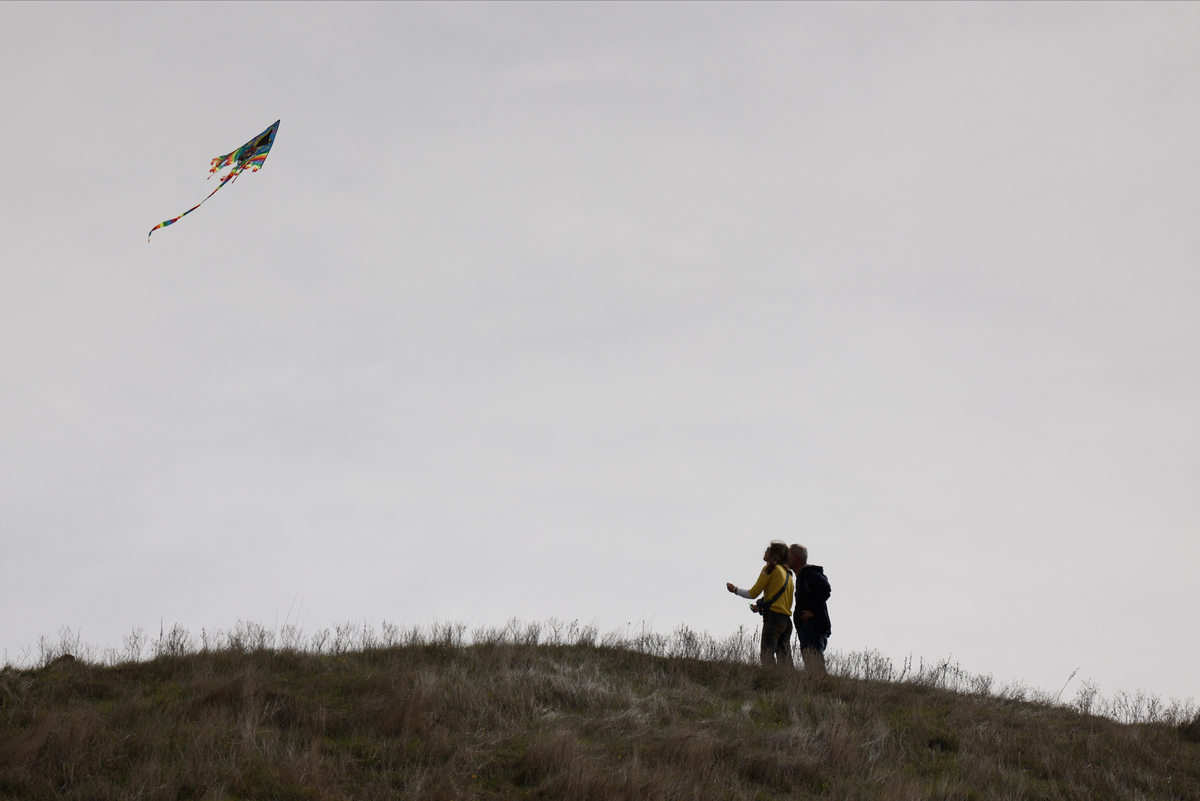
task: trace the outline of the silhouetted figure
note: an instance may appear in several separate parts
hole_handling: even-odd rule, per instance
[[[804,669],[823,676],[826,670],[824,654],[831,631],[830,621],[826,602],[831,593],[831,586],[821,566],[809,565],[807,548],[798,544],[791,544],[789,551],[789,565],[796,575],[796,587],[794,620]]]

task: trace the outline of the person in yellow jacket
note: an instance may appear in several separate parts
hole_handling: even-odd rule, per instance
[[[790,642],[793,627],[791,617],[795,583],[788,565],[788,545],[781,541],[772,541],[764,553],[763,559],[766,564],[756,582],[749,590],[741,589],[731,583],[727,583],[727,591],[752,600],[762,595],[765,601],[771,601],[770,608],[763,612],[763,619],[760,655],[763,666],[777,665],[791,667],[793,663]]]

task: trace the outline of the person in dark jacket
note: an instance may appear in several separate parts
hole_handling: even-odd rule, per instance
[[[796,574],[796,584],[793,619],[800,644],[800,650],[805,670],[821,675],[825,674],[825,663],[824,654],[831,628],[826,601],[831,595],[831,586],[821,566],[809,565],[807,548],[798,544],[792,544],[789,549],[789,565]]]

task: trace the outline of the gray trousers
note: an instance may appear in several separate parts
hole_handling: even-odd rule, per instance
[[[780,666],[793,667],[793,662],[790,643],[793,627],[790,616],[769,610],[763,616],[763,622],[760,655],[763,666]]]

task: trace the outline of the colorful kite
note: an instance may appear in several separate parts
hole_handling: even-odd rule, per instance
[[[177,217],[164,221],[151,229],[148,240],[155,230],[171,225],[198,208],[228,182],[232,182],[248,168],[253,172],[258,170],[264,163],[271,148],[280,123],[278,119],[273,125],[232,153],[214,158],[210,171],[210,178],[220,170],[233,164],[233,169],[227,174],[221,177],[218,187],[198,204]]]

